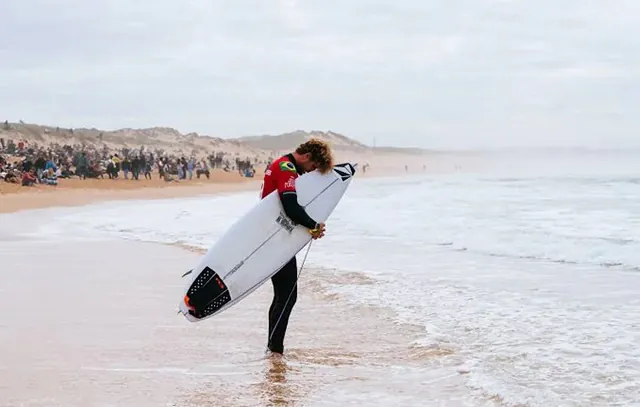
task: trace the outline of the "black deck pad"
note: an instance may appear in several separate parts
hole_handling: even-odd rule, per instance
[[[206,266],[199,275],[193,282],[187,293],[189,300],[188,304],[195,309],[188,310],[190,314],[197,318],[202,318],[212,314],[229,302],[231,299],[227,287],[215,271]]]

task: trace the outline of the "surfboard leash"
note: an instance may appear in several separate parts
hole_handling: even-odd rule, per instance
[[[293,293],[296,289],[297,285],[305,264],[307,258],[311,247],[314,240],[311,240],[307,246],[307,249],[304,256],[299,269],[296,280],[291,290],[283,308],[269,336],[269,341],[271,341],[273,335],[284,313]]]

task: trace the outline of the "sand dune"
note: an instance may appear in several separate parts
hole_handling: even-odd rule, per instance
[[[203,157],[211,153],[221,152],[230,157],[255,157],[261,162],[290,151],[298,145],[312,137],[321,138],[330,144],[339,160],[364,163],[369,162],[373,167],[373,162],[383,164],[400,163],[404,160],[412,163],[425,162],[434,154],[425,150],[387,147],[371,147],[338,133],[331,131],[296,131],[279,135],[256,136],[227,139],[194,133],[184,134],[173,128],[157,127],[142,129],[125,128],[111,131],[81,128],[75,129],[24,123],[6,123],[0,126],[0,137],[7,141],[24,142],[26,146],[55,144],[77,146],[90,146],[111,149],[147,147],[161,150],[168,154]],[[403,168],[403,164],[398,164],[398,168]]]

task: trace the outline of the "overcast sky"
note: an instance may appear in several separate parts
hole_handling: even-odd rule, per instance
[[[107,128],[165,126],[222,137],[281,133],[297,129],[333,130],[368,143],[439,148],[562,145],[640,147],[640,0],[394,0],[95,0],[1,0],[0,7],[0,118],[63,126]]]

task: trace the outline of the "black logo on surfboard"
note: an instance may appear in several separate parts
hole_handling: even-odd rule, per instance
[[[276,219],[276,223],[278,223],[282,228],[286,230],[290,233],[294,230],[294,226],[295,227],[293,223],[284,213],[280,212],[279,216]]]
[[[340,176],[342,181],[345,181],[351,178],[355,174],[356,170],[354,166],[352,164],[348,163],[344,163],[342,164],[338,164],[334,166],[333,171]]]

